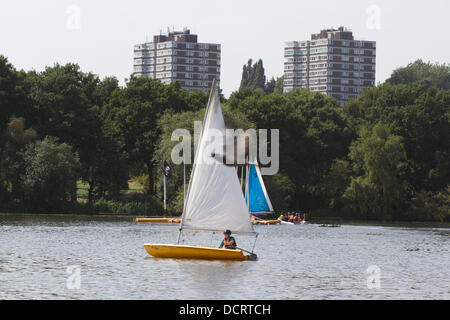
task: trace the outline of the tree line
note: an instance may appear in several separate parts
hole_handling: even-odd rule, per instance
[[[349,217],[354,219],[425,220],[449,221],[450,217],[450,124],[449,66],[426,63],[418,61],[396,70],[385,83],[364,90],[358,99],[350,101],[342,108],[334,98],[304,90],[282,93],[282,78],[266,80],[261,59],[255,63],[250,60],[243,68],[241,87],[227,99],[221,96],[227,126],[238,128],[280,129],[280,170],[277,175],[264,177],[268,192],[276,210],[302,210],[318,215]],[[55,65],[40,72],[17,71],[4,56],[0,57],[0,210],[36,212],[80,212],[121,211],[151,214],[162,214],[162,158],[170,159],[171,148],[178,142],[170,140],[173,130],[184,127],[193,133],[194,120],[202,120],[209,94],[199,91],[187,92],[177,82],[167,85],[153,79],[132,77],[121,87],[115,77],[100,78],[94,74],[82,72],[77,64]],[[172,177],[167,182],[169,212],[175,214],[182,212],[183,196],[183,167],[172,165]],[[145,193],[125,195],[121,191],[128,188],[128,180],[134,177],[145,186]],[[77,201],[77,181],[82,181],[88,185],[87,203]]]

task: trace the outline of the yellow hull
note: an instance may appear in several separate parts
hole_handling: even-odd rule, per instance
[[[177,218],[137,218],[136,217],[135,222],[142,223],[180,223],[181,221],[181,219]]]
[[[273,225],[278,224],[281,222],[278,220],[254,220],[253,223],[255,225]]]
[[[249,259],[249,256],[244,254],[242,250],[235,250],[215,248],[196,246],[176,245],[162,244],[144,244],[146,251],[152,256],[158,258],[170,258],[189,259],[228,260],[239,260],[241,261]]]

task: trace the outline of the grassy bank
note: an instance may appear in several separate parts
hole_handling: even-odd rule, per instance
[[[64,212],[79,214],[100,214],[104,213],[138,215],[149,215],[160,216],[164,215],[163,207],[159,200],[149,197],[144,199],[136,200],[125,199],[121,200],[100,200],[89,203],[90,202],[80,202],[69,204],[64,208],[63,207]]]
[[[87,183],[80,181],[77,182],[77,203],[69,204],[65,212],[84,214],[100,214],[104,213],[117,214],[160,216],[164,215],[163,205],[161,201],[155,197],[149,196],[144,193],[144,187],[134,179],[131,179],[128,184],[128,188],[120,191],[120,198],[116,200],[109,200],[101,199],[88,203],[89,186]]]
[[[77,181],[77,202],[72,202],[62,203],[57,207],[50,208],[48,207],[37,207],[30,204],[15,202],[0,202],[0,212],[7,213],[22,213],[26,214],[41,213],[46,213],[55,214],[59,213],[66,214],[103,214],[156,216],[160,216],[164,215],[163,204],[160,200],[155,197],[146,195],[143,191],[144,187],[134,180],[130,180],[128,189],[121,190],[119,199],[111,200],[104,199],[96,200],[92,202],[88,202],[88,193],[89,185],[81,181]]]
[[[99,200],[91,203],[85,202],[65,203],[57,208],[37,208],[29,205],[14,203],[2,203],[0,206],[0,213],[17,213],[30,214],[34,213],[39,214],[57,214],[61,213],[66,214],[116,214],[131,215],[154,216],[163,216],[164,212],[163,207],[159,200],[151,198],[137,201],[129,200]]]

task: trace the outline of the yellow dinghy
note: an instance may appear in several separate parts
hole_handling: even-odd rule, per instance
[[[152,256],[158,258],[168,258],[191,259],[220,260],[249,260],[249,256],[243,253],[243,251],[239,249],[231,250],[233,249],[227,249],[213,248],[198,246],[175,245],[165,244],[144,244],[146,251]]]
[[[254,230],[236,170],[235,166],[228,166],[224,161],[227,155],[220,153],[225,150],[223,143],[213,133],[226,131],[226,127],[224,122],[216,80],[213,80],[211,91],[192,169],[188,189],[184,201],[184,206],[176,244],[154,244],[148,243],[144,244],[147,253],[156,258],[167,258],[242,261],[249,260],[254,261],[258,258],[253,252],[254,246],[251,252],[240,248],[236,250],[198,246],[179,245],[182,231],[222,233],[227,230],[234,233],[241,234],[254,235],[256,240],[257,234]]]
[[[135,222],[140,223],[178,223],[178,225],[181,221],[181,219],[177,218],[137,218],[136,217]]]
[[[280,224],[280,221],[278,220],[255,220],[251,222],[255,225],[271,225]]]

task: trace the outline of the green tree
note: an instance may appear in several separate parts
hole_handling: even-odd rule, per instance
[[[133,173],[137,175],[144,173],[148,174],[150,194],[155,192],[156,180],[155,176],[158,170],[155,166],[154,153],[161,131],[158,121],[165,111],[175,113],[190,110],[200,110],[200,104],[206,105],[207,98],[204,93],[196,92],[191,94],[187,91],[181,88],[178,82],[165,85],[159,80],[140,77],[142,78],[132,78],[123,89],[114,91],[110,100],[103,113],[107,135],[117,141],[120,147],[120,151],[126,154]]]
[[[288,176],[281,173],[271,176],[264,176],[263,178],[272,204],[275,211],[286,211],[291,209],[295,206],[292,205],[295,203],[294,198],[296,194],[295,184],[290,180]]]
[[[354,134],[360,126],[374,126],[378,121],[389,125],[393,134],[403,137],[403,142],[408,161],[408,171],[405,176],[409,185],[413,187],[415,191],[426,190],[436,192],[446,187],[450,173],[450,130],[449,126],[450,120],[450,90],[444,90],[433,87],[428,88],[422,84],[417,83],[397,85],[387,83],[377,87],[365,89],[357,100],[349,102],[343,109],[347,120]]]
[[[4,132],[11,117],[21,117],[25,116],[26,108],[27,107],[24,82],[24,72],[17,72],[13,66],[9,63],[7,58],[1,55],[0,56],[0,132]]]
[[[21,187],[20,176],[24,169],[23,159],[20,153],[28,143],[35,141],[37,137],[36,131],[31,128],[25,130],[25,120],[22,118],[18,118],[12,117],[5,132],[0,137],[2,148],[0,156],[0,200],[2,197],[4,201],[10,201],[21,197]]]
[[[450,89],[450,65],[446,64],[433,64],[429,62],[427,63],[419,59],[414,62],[409,64],[405,67],[398,68],[393,72],[391,76],[386,82],[392,84],[406,84],[419,82],[427,86],[427,87],[432,86],[443,89]]]
[[[91,166],[95,163],[98,156],[96,152],[98,139],[101,135],[101,127],[99,99],[96,95],[96,89],[100,82],[99,78],[91,73],[87,74],[83,73],[77,64],[67,64],[63,66],[57,64],[53,67],[48,67],[41,73],[30,72],[27,76],[27,82],[29,86],[29,96],[32,102],[32,125],[37,131],[40,136],[49,136],[58,137],[61,142],[65,142],[72,146],[79,156],[82,164],[82,180],[89,181],[87,175]]]
[[[281,76],[276,79],[275,87],[273,92],[276,93],[282,94],[284,91],[284,76]]]
[[[79,176],[80,161],[77,154],[72,152],[71,147],[65,143],[59,143],[57,138],[47,137],[43,140],[27,145],[23,153],[24,165],[24,171],[22,177],[22,182],[26,201],[32,205],[35,210],[53,211],[62,207],[65,203],[76,201],[76,183]]]
[[[343,157],[348,153],[348,149],[351,139],[351,132],[348,128],[342,112],[335,100],[318,93],[302,90],[295,90],[285,94],[272,94],[266,95],[262,92],[245,89],[232,94],[227,103],[232,111],[238,110],[245,114],[250,121],[254,123],[258,129],[279,129],[280,139],[280,173],[288,177],[295,185],[295,196],[292,196],[292,209],[312,209],[320,206],[326,198],[321,185],[324,176],[328,171],[334,159]]]
[[[274,77],[273,77],[265,84],[264,91],[267,94],[273,93],[275,89],[276,85],[276,81]]]
[[[117,197],[120,188],[126,187],[127,175],[125,156],[120,151],[118,143],[111,137],[105,134],[102,116],[102,111],[114,92],[119,90],[117,78],[109,77],[101,80],[95,74],[82,72],[77,64],[58,65],[57,64],[53,67],[48,67],[41,73],[32,72],[28,73],[26,82],[29,88],[29,96],[31,101],[33,125],[41,136],[52,136],[56,137],[72,146],[80,158],[81,166],[81,179],[89,183],[89,201],[103,197]]]
[[[108,133],[103,116],[103,111],[105,107],[110,101],[113,92],[120,90],[117,79],[113,77],[108,77],[100,81],[96,81],[89,91],[90,95],[90,99],[94,104],[92,111],[95,115],[100,127],[96,132],[95,143],[95,153],[88,163],[83,163],[83,180],[89,183],[88,198],[89,202],[102,198],[118,199],[120,195],[120,190],[128,188],[128,172],[127,155],[123,152],[121,152],[119,143]]]
[[[266,84],[264,90],[266,94],[277,93],[282,94],[283,92],[283,85],[284,77],[282,76],[283,77],[278,77],[276,80],[273,76]]]
[[[363,128],[357,141],[352,143],[349,156],[352,161],[353,166],[353,170],[357,175],[351,179],[350,185],[345,192],[344,197],[348,202],[349,207],[360,217],[371,219],[389,219],[401,217],[405,208],[405,202],[407,198],[408,186],[406,182],[402,177],[403,170],[406,159],[406,153],[400,136],[393,135],[387,125],[381,123],[374,126],[372,130]]]
[[[351,167],[349,161],[342,159],[336,159],[331,165],[328,173],[324,176],[323,183],[324,193],[328,197],[329,209],[340,210],[342,209],[344,205],[342,199],[343,194],[349,185],[351,180],[352,172]]]
[[[249,59],[248,63],[243,66],[243,70],[241,82],[240,86],[240,90],[245,88],[253,90],[258,89],[258,88],[264,90],[266,85],[266,80],[265,73],[262,60],[260,58],[254,65],[252,59]]]
[[[436,193],[428,191],[422,190],[414,194],[411,200],[411,209],[408,215],[409,219],[417,221],[450,221],[450,186],[448,186],[440,191]]]

